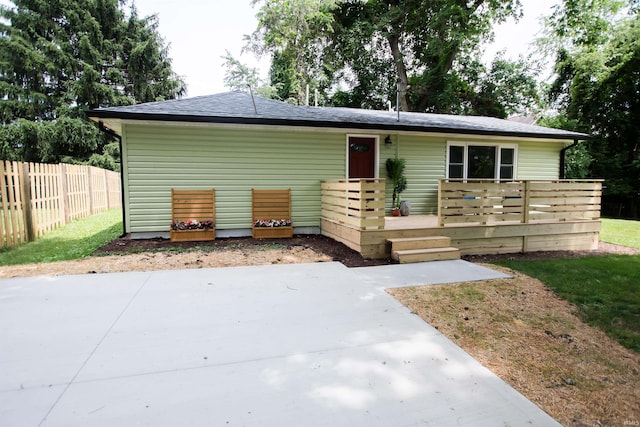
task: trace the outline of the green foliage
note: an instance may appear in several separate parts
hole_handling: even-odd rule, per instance
[[[472,114],[502,118],[506,118],[515,113],[527,113],[538,110],[541,102],[539,94],[538,84],[532,72],[533,66],[522,58],[517,61],[510,61],[503,58],[501,53],[494,59],[489,70],[469,82],[469,86],[473,89],[464,96],[470,99],[470,105],[467,113]]]
[[[122,10],[127,1],[111,0],[79,0],[71,1],[13,0],[13,6],[0,5],[0,98],[4,99],[0,106],[0,153],[5,158],[47,162],[55,162],[66,156],[86,163],[93,155],[110,156],[102,149],[110,143],[84,116],[84,112],[93,108],[169,99],[185,93],[184,83],[172,70],[166,46],[157,31],[157,20],[155,16],[139,18],[134,6],[127,15]],[[118,158],[104,159],[103,164],[117,167]]]
[[[387,175],[391,182],[393,190],[392,199],[392,207],[397,209],[400,205],[400,194],[407,188],[407,180],[404,174],[406,166],[406,160],[403,158],[399,158],[388,158],[385,164]]]
[[[254,0],[253,5],[262,4],[257,14],[258,28],[247,40],[249,49],[260,55],[271,54],[272,66],[270,71],[271,85],[277,89],[277,98],[303,106],[306,102],[306,90],[307,84],[312,94],[317,88],[322,94],[326,91],[329,83],[326,78],[326,72],[322,59],[329,37],[333,30],[334,15],[332,13],[334,6],[334,0]]]
[[[452,113],[486,113],[503,116],[512,109],[511,105],[501,105],[506,99],[506,93],[490,89],[495,85],[511,89],[519,86],[512,86],[515,71],[526,77],[527,68],[518,66],[502,59],[496,62],[488,73],[477,59],[477,46],[490,38],[492,25],[503,21],[510,16],[519,16],[520,4],[515,0],[463,2],[444,0],[425,2],[416,0],[398,1],[376,1],[363,2],[340,2],[334,13],[335,25],[329,48],[333,67],[347,70],[351,85],[362,95],[361,105],[379,105],[387,100],[396,101],[396,91],[400,90],[400,104],[403,111],[426,111]],[[503,72],[504,67],[510,69],[508,73]]]
[[[0,250],[0,265],[11,265],[72,260],[89,256],[97,249],[117,238],[122,232],[122,210],[114,209],[106,212],[71,222],[71,223],[50,232],[41,238],[34,241],[17,246]]]
[[[626,7],[630,6],[638,1],[620,0],[564,0],[560,3],[553,6],[551,15],[544,20],[548,35],[545,44],[557,50],[567,46],[592,46],[605,43],[608,39],[612,24],[617,14]]]
[[[585,179],[589,177],[590,169],[593,159],[586,143],[580,142],[565,152],[565,177],[569,179]],[[588,130],[576,120],[568,119],[566,115],[560,114],[544,116],[538,120],[538,124],[542,126],[579,132],[588,132]]]
[[[386,109],[388,100],[396,104],[398,88],[402,111],[424,111],[491,115],[500,117],[537,108],[538,90],[532,66],[526,60],[509,61],[499,56],[488,70],[479,60],[478,45],[490,39],[492,26],[511,16],[520,16],[519,0],[483,0],[462,3],[445,0],[426,2],[415,0],[376,0],[364,2],[315,0],[265,0],[254,2],[261,5],[258,15],[258,28],[251,37],[249,46],[254,52],[272,55],[271,85],[278,90],[278,98],[299,104],[303,102],[307,84],[310,89],[330,94],[329,98],[320,101],[330,105],[377,109]]]
[[[225,55],[222,57],[225,61],[224,65],[225,71],[224,82],[226,87],[232,90],[248,91],[249,86],[253,92],[267,98],[278,99],[278,95],[277,90],[259,77],[259,73],[257,69],[248,66],[242,63],[237,59],[232,56],[230,52],[226,51]]]
[[[635,221],[615,219],[601,218],[602,227],[601,225],[600,239],[601,241],[640,249],[640,221]]]
[[[568,259],[560,259],[525,261],[501,261],[497,263],[512,268],[542,281],[561,297],[566,299],[577,307],[577,315],[587,323],[600,328],[627,348],[640,352],[640,256],[616,256],[610,255]]]
[[[567,117],[594,136],[585,144],[592,159],[588,172],[589,177],[606,178],[604,195],[627,198],[631,207],[629,216],[640,217],[640,149],[638,145],[640,138],[640,66],[640,13],[615,20],[610,19],[625,2],[613,1],[580,0],[568,3],[565,7],[566,11],[554,22],[556,34],[561,36],[567,34],[569,48],[562,47],[558,52],[556,65],[557,77],[550,89],[550,97]],[[562,25],[579,25],[579,27],[563,29]]]

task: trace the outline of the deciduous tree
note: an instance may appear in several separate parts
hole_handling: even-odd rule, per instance
[[[640,217],[640,14],[634,8],[638,3],[633,1],[577,0],[564,2],[563,7],[549,22],[554,36],[561,40],[566,37],[566,43],[560,45],[556,65],[557,77],[550,89],[551,99],[568,120],[573,120],[593,137],[586,145],[592,161],[589,167],[589,177],[606,178],[605,190],[606,212],[616,214],[620,212],[628,216]],[[623,205],[612,209],[610,202]]]

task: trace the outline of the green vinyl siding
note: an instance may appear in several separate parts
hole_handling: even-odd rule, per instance
[[[168,232],[171,220],[171,188],[188,189],[214,188],[216,192],[216,225],[218,229],[245,229],[251,227],[251,188],[269,189],[292,188],[292,218],[294,225],[318,227],[320,223],[320,180],[345,176],[345,134],[322,132],[298,132],[258,129],[236,129],[216,127],[159,126],[127,124],[124,133],[125,172],[128,183],[128,229],[132,232]]]
[[[407,179],[407,188],[401,195],[400,199],[410,202],[412,214],[436,214],[437,208],[438,179],[445,177],[446,148],[446,142],[444,138],[440,138],[424,136],[399,135],[398,156],[406,160],[405,175]],[[389,198],[389,206],[392,200]]]
[[[530,141],[518,142],[518,152],[517,179],[526,180],[540,179],[543,180],[551,180],[559,178],[560,153],[565,144],[556,142]]]
[[[246,229],[251,227],[251,188],[269,189],[292,188],[292,219],[296,227],[319,227],[321,211],[320,180],[344,177],[346,172],[346,149],[347,133],[340,131],[297,129],[270,129],[262,127],[190,126],[171,124],[125,124],[123,131],[124,174],[127,184],[125,190],[127,201],[126,221],[128,230],[135,233],[169,231],[171,217],[171,188],[186,189],[201,189],[214,188],[216,192],[216,225],[219,230]],[[407,188],[401,195],[401,200],[410,201],[413,214],[435,214],[437,210],[437,193],[438,179],[446,177],[446,163],[447,137],[411,134],[391,134],[391,146],[384,145],[385,133],[380,133],[378,176],[386,179],[385,163],[387,158],[398,156],[406,159]],[[470,140],[483,143],[517,145],[517,179],[558,179],[559,157],[564,144],[552,141],[496,140],[482,138]],[[387,182],[387,209],[391,204],[391,187]],[[455,141],[471,141],[464,138],[455,138]]]

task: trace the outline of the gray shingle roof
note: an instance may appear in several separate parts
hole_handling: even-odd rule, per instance
[[[399,122],[397,112],[355,109],[349,108],[296,106],[282,102],[254,96],[255,107],[250,95],[244,92],[235,91],[212,95],[139,104],[138,105],[95,109],[88,112],[89,117],[97,119],[122,119],[249,124],[301,126],[367,129],[448,133],[511,136],[559,139],[585,139],[589,137],[585,134],[521,123],[496,118],[473,116],[462,116],[439,114],[401,112]]]

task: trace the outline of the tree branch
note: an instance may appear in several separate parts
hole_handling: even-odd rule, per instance
[[[396,68],[396,72],[398,79],[398,89],[400,92],[400,111],[410,111],[408,101],[407,90],[408,82],[408,78],[406,66],[404,63],[404,59],[400,50],[399,35],[391,34],[387,37]]]

